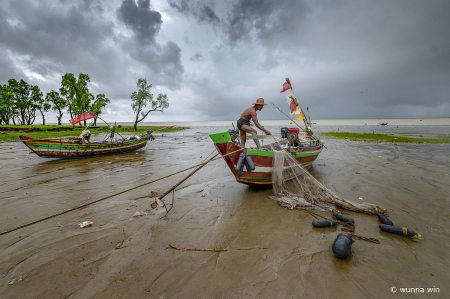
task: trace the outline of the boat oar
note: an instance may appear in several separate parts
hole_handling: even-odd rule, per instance
[[[204,164],[201,165],[194,170],[187,176],[182,180],[172,187],[165,193],[161,196],[157,198],[157,200],[153,203],[151,205],[152,208],[156,208],[156,207],[162,199],[190,177],[204,166],[209,162],[213,160],[215,157],[219,155],[219,153],[215,155]],[[173,202],[172,200],[172,205],[170,209],[167,209],[165,204],[162,201],[162,203],[166,209],[166,213],[162,218],[166,217],[167,215],[173,207]]]

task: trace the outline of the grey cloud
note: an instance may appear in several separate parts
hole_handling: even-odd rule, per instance
[[[187,32],[184,32],[183,40],[189,45],[192,45],[192,43],[189,38]]]
[[[144,44],[149,43],[154,43],[156,35],[159,31],[163,22],[162,21],[161,14],[158,12],[150,9],[150,0],[138,0],[137,3],[133,0],[123,0],[121,5],[117,11],[118,15],[128,27],[132,28],[136,35],[139,42]]]
[[[200,22],[204,22],[213,25],[214,28],[220,24],[220,18],[216,14],[212,8],[207,4],[197,3],[193,5],[189,5],[186,0],[180,0],[179,4],[175,2],[169,1],[169,5],[174,8],[181,13],[192,14]]]
[[[195,61],[197,62],[202,61],[204,60],[204,56],[200,53],[197,53],[190,58],[191,61]]]
[[[448,102],[450,74],[450,1],[399,0],[395,1],[321,1],[299,0],[274,1],[262,0],[236,0],[226,1],[208,0],[157,2],[158,9],[152,8],[150,1],[114,0],[107,1],[83,0],[74,1],[64,0],[56,1],[4,0],[0,8],[0,78],[2,85],[10,78],[23,79],[45,91],[58,88],[62,76],[65,72],[90,74],[92,82],[91,89],[94,93],[104,93],[113,101],[108,109],[119,110],[129,106],[130,96],[139,77],[144,77],[157,88],[163,85],[169,86],[171,102],[181,99],[197,110],[179,110],[173,115],[170,109],[162,116],[221,120],[234,119],[259,96],[286,106],[285,94],[279,93],[284,77],[290,77],[303,108],[310,106],[314,119],[333,118],[399,117],[433,117],[450,115],[450,106]],[[273,109],[264,109],[261,119],[281,118]],[[48,81],[42,82],[30,72],[43,76]],[[169,24],[162,23],[163,16],[170,20]]]
[[[21,65],[14,66],[16,69],[25,68],[30,71],[34,72],[51,81],[55,84],[51,89],[57,89],[62,75],[66,72],[86,72],[95,63],[114,52],[103,43],[113,35],[112,23],[101,16],[100,2],[92,1],[87,5],[80,2],[57,2],[45,3],[33,1],[10,1],[4,3],[0,11],[0,48],[6,50],[7,55],[21,61]],[[96,68],[91,71],[91,77],[106,80],[112,76],[95,76],[95,73],[100,74],[102,68]],[[47,85],[32,78],[27,79],[32,84]],[[113,73],[110,69],[104,73]]]
[[[134,32],[134,36],[130,39],[124,38],[122,41],[122,49],[131,55],[131,57],[147,66],[151,78],[148,78],[152,83],[166,85],[172,89],[176,89],[180,87],[181,81],[181,77],[184,72],[184,68],[181,61],[181,48],[175,43],[170,41],[163,45],[158,44],[155,40],[155,37],[163,23],[159,12],[150,9],[150,0],[138,0],[137,4],[134,0],[123,0],[121,6],[117,11],[120,18],[127,26],[132,28]]]
[[[228,16],[225,25],[225,31],[228,37],[229,43],[233,45],[242,40],[248,39],[253,40],[254,38],[263,39],[270,39],[273,35],[279,39],[285,38],[295,32],[301,26],[305,18],[312,10],[309,4],[305,1],[292,0],[286,1],[256,0],[240,0],[232,6],[231,11]]]
[[[151,72],[150,73],[152,78],[146,78],[151,82],[155,82],[159,84],[166,85],[171,89],[176,89],[180,87],[181,81],[181,77],[184,72],[184,68],[181,62],[181,50],[178,45],[172,42],[169,42],[164,45],[157,45],[137,46],[137,45],[130,50],[130,55],[135,59],[145,64]]]
[[[22,54],[28,54],[31,50],[34,56],[43,59],[70,61],[77,58],[77,50],[82,49],[85,51],[90,51],[94,54],[96,49],[100,47],[105,38],[112,34],[112,23],[106,22],[99,17],[97,8],[92,11],[86,11],[87,8],[81,9],[75,4],[60,5],[53,3],[50,6],[40,2],[10,1],[5,4],[8,9],[7,18],[3,18],[0,31],[0,43],[17,53]],[[9,24],[5,19],[8,18],[17,22],[15,26]]]
[[[9,79],[16,78],[14,79],[20,78],[24,78],[25,76],[23,73],[16,69],[16,68],[13,63],[9,58],[8,53],[0,48],[0,84],[6,84]]]

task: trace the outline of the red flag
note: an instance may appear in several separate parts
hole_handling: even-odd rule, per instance
[[[92,112],[86,111],[88,112],[85,112],[72,119],[69,120],[69,122],[73,125],[77,124],[82,121],[83,121],[96,117]]]
[[[286,81],[283,85],[283,87],[281,91],[279,92],[281,93],[289,89],[293,89],[292,88],[290,84],[289,79],[286,79]]]
[[[293,114],[294,114],[294,113],[296,110],[298,106],[298,104],[294,101],[293,100],[290,104],[290,113]]]

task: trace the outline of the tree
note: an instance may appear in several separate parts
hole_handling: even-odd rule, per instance
[[[48,101],[47,97],[44,98],[42,93],[37,85],[36,86],[32,86],[32,90],[31,97],[37,108],[41,113],[43,121],[43,125],[45,125],[45,121],[44,112],[47,112],[50,108],[51,110],[51,106]]]
[[[13,115],[14,117],[14,100],[13,95],[8,85],[1,85],[0,83],[0,124],[4,123],[8,125],[11,118],[14,121]]]
[[[67,106],[67,111],[70,115],[71,120],[73,118],[72,109],[72,105],[74,98],[74,94],[69,90],[67,86],[61,86],[59,90],[61,96],[66,100]],[[63,79],[64,81],[64,76]]]
[[[102,113],[102,109],[108,104],[110,103],[110,100],[103,94],[98,94],[96,97],[95,101],[93,103],[90,108],[90,111],[96,116],[94,119],[94,126],[98,125],[96,124],[98,116]],[[91,94],[92,96],[94,95],[92,94]]]
[[[131,106],[133,110],[136,114],[136,118],[134,124],[134,130],[137,131],[137,124],[147,117],[148,114],[153,111],[158,111],[163,112],[164,109],[169,107],[168,98],[166,94],[159,94],[156,100],[153,99],[153,94],[150,92],[151,84],[148,85],[146,79],[140,78],[137,82],[138,91],[133,92],[131,96],[132,101]],[[146,104],[151,104],[151,108],[146,113],[141,111],[148,105]],[[139,120],[139,114],[143,117]]]
[[[61,125],[61,120],[63,113],[62,109],[63,110],[67,105],[67,103],[65,99],[61,97],[59,93],[53,90],[46,94],[46,101],[51,103],[53,104],[52,109],[59,112],[59,116],[57,116],[58,121],[58,125]]]
[[[8,82],[11,91],[13,95],[14,101],[14,107],[17,111],[19,123],[25,125],[25,124],[30,125],[34,120],[33,116],[35,115],[36,107],[32,101],[30,96],[31,92],[31,87],[28,83],[23,80],[18,81],[14,79],[10,79]]]
[[[66,98],[66,102],[69,106],[69,110],[72,118],[85,112],[89,110],[91,99],[88,87],[88,83],[90,82],[90,77],[86,74],[80,73],[77,80],[72,73],[66,73],[62,78],[61,86],[60,90],[62,95]],[[86,121],[84,121],[84,125],[86,125]]]

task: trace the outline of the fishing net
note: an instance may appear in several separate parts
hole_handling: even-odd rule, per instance
[[[278,200],[281,206],[289,209],[300,208],[312,208],[332,212],[339,208],[356,212],[375,215],[388,212],[385,208],[369,203],[355,203],[344,199],[325,187],[308,172],[303,165],[294,158],[286,149],[274,144],[271,149],[274,153],[272,178],[274,199]]]

